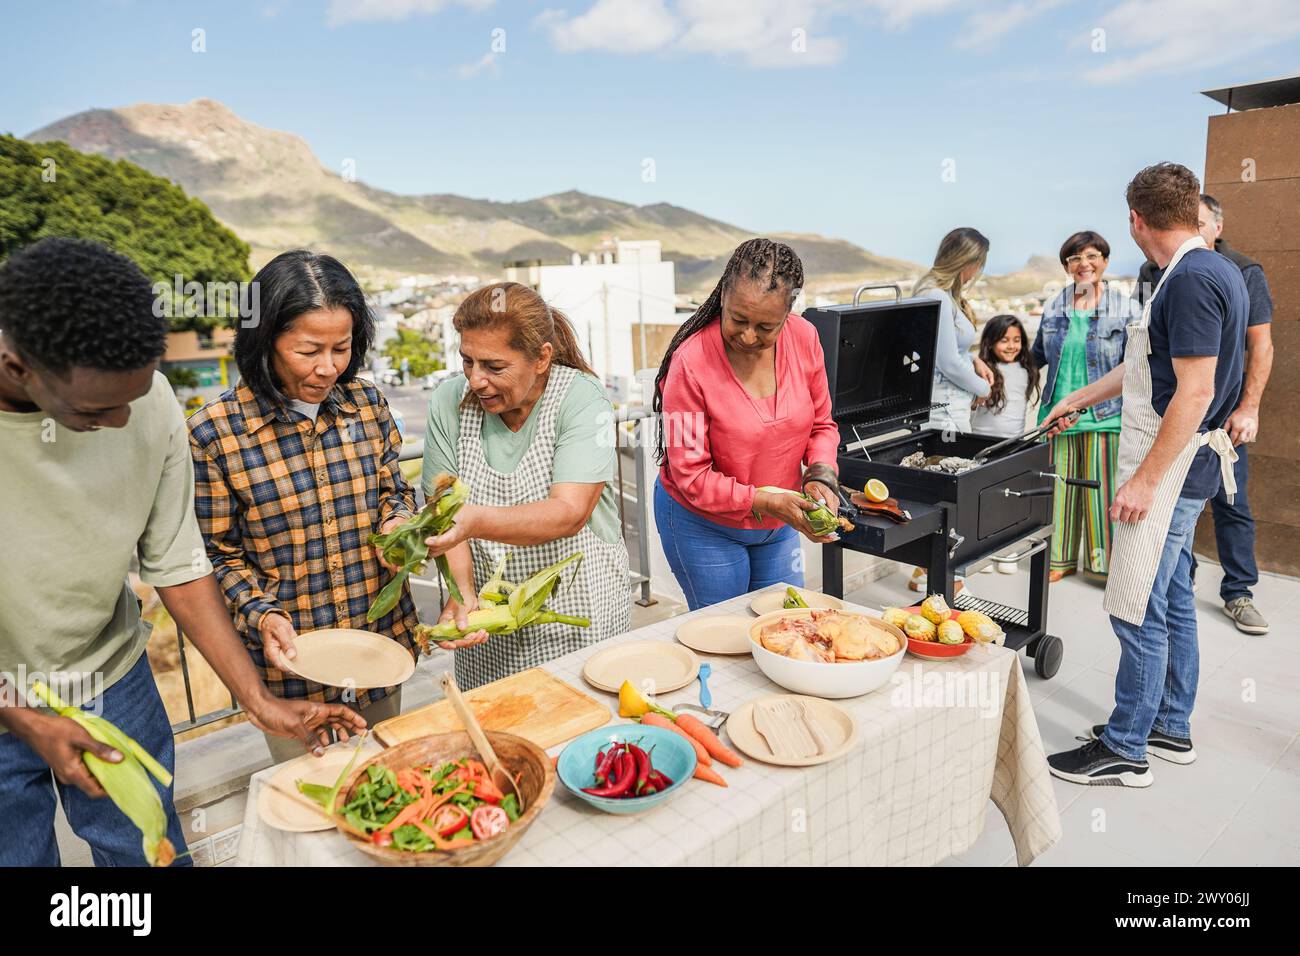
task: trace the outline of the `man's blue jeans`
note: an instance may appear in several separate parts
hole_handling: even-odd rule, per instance
[[[1220,588],[1220,595],[1225,604],[1240,597],[1253,597],[1251,589],[1259,580],[1255,556],[1255,524],[1247,497],[1248,471],[1247,445],[1243,444],[1236,447],[1238,459],[1234,466],[1237,489],[1234,502],[1229,505],[1226,491],[1221,487],[1219,492],[1211,501],[1211,505],[1218,553],[1223,572]]]
[[[72,830],[90,845],[96,866],[146,866],[141,833],[109,798],[91,799],[77,788],[57,782],[47,764],[25,743],[9,732],[0,736],[0,866],[59,866],[60,858],[55,836],[56,791]],[[175,747],[171,728],[145,654],[140,659],[128,673],[99,696],[97,712],[135,740],[170,772],[174,772]],[[174,805],[170,786],[161,796],[168,815],[168,836],[178,855],[175,865],[190,866],[184,835]]]
[[[1199,657],[1194,596],[1191,587],[1192,543],[1196,522],[1205,504],[1205,500],[1178,498],[1172,517],[1142,625],[1136,626],[1112,616],[1110,621],[1122,647],[1115,687],[1115,707],[1100,738],[1108,748],[1126,759],[1140,760],[1146,757],[1147,739],[1152,729],[1180,738],[1190,738],[1190,718],[1195,699],[1199,674]]]
[[[655,518],[662,545],[672,571],[686,597],[691,610],[728,600],[744,593],[782,582],[803,586],[803,562],[799,534],[787,524],[775,530],[733,528],[715,523],[695,514],[674,500],[656,479],[654,493]]]

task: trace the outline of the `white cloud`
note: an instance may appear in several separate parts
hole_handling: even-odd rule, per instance
[[[1227,6],[1219,0],[1127,0],[1100,18],[1096,26],[1105,31],[1105,51],[1093,53],[1098,65],[1084,72],[1083,79],[1100,85],[1127,82],[1147,75],[1169,73],[1226,63],[1300,36],[1300,6],[1293,0],[1236,0]],[[1077,43],[1085,47],[1092,43],[1092,30]]]
[[[432,15],[453,4],[469,7],[473,9],[483,9],[491,5],[492,0],[331,0],[327,15],[328,25],[335,26],[354,21],[400,21],[416,15]]]
[[[662,0],[597,0],[585,13],[571,17],[564,10],[547,10],[537,21],[548,30],[555,47],[566,52],[594,50],[628,54],[675,50],[688,53],[707,53],[722,57],[740,57],[755,66],[801,66],[831,62],[842,56],[842,43],[817,32],[827,12],[841,0],[678,0],[672,9]]]
[[[485,71],[495,74],[499,71],[499,66],[496,53],[487,53],[477,61],[461,65],[457,71],[459,76],[464,79],[471,78]]]
[[[539,18],[539,22],[548,27],[553,44],[564,52],[599,50],[622,53],[640,53],[663,49],[680,30],[680,23],[661,0],[598,0],[586,13],[570,18],[565,10],[547,10]]]
[[[988,46],[1004,35],[1021,26],[1051,8],[1059,6],[1062,0],[1028,0],[1028,2],[1017,2],[1006,6],[981,10],[969,15],[953,45],[962,49],[975,49]]]

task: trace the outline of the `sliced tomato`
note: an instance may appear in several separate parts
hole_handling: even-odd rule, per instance
[[[442,837],[448,837],[464,828],[469,821],[469,816],[464,809],[454,803],[446,803],[438,809],[430,822],[434,830]]]
[[[500,806],[480,806],[474,810],[471,816],[471,827],[474,835],[477,839],[486,840],[505,830],[509,825],[509,819],[505,811]]]
[[[494,783],[490,775],[485,772],[482,776],[478,777],[475,782],[474,796],[493,804],[497,804],[504,798],[504,794]]]

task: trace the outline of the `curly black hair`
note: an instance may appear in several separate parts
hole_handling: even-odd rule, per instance
[[[133,371],[154,363],[165,352],[167,319],[155,313],[152,283],[132,260],[100,243],[82,239],[50,237],[39,240],[14,254],[0,268],[0,329],[23,357],[52,372],[63,373],[74,367],[116,371]]]
[[[251,280],[258,293],[257,316],[240,322],[235,341],[235,360],[241,376],[255,394],[278,406],[285,404],[271,361],[275,340],[292,326],[294,321],[303,314],[325,308],[344,308],[351,314],[353,322],[351,360],[337,380],[338,385],[352,381],[363,364],[375,338],[375,320],[362,289],[347,268],[335,257],[300,249],[279,254],[264,266]]]

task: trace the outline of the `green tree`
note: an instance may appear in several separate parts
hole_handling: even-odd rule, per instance
[[[86,238],[100,241],[133,259],[152,280],[171,287],[179,274],[183,282],[212,283],[244,282],[250,279],[249,246],[215,218],[204,202],[187,195],[180,187],[125,160],[114,161],[75,150],[61,141],[33,144],[8,135],[0,135],[0,261],[31,242],[50,236]],[[173,329],[209,329],[224,322],[210,307],[197,316],[183,317],[179,305],[172,320]]]
[[[415,330],[398,327],[396,336],[385,343],[381,353],[389,358],[393,368],[400,368],[402,358],[406,358],[409,363],[409,373],[414,378],[422,377],[446,367],[440,357],[441,350],[438,344]]]

